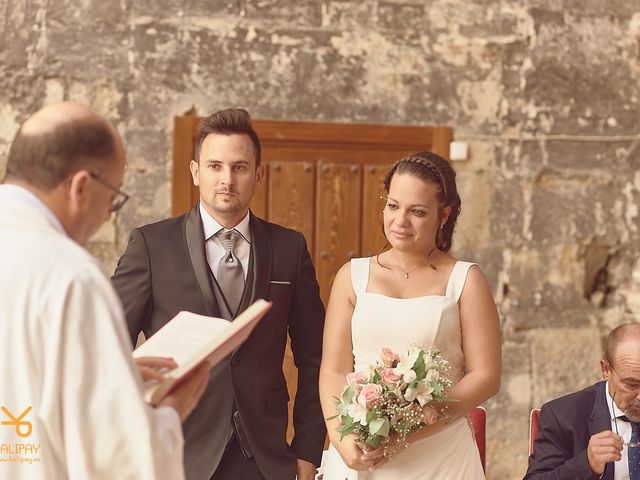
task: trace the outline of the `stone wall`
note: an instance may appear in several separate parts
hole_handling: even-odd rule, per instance
[[[455,254],[481,263],[492,286],[501,313],[504,369],[501,394],[488,402],[488,476],[492,479],[521,479],[526,463],[529,408],[597,380],[603,337],[612,326],[640,318],[640,272],[638,204],[640,197],[640,0],[478,0],[473,2],[449,0],[183,0],[81,0],[0,0],[0,175],[4,171],[8,146],[17,128],[27,115],[48,102],[69,99],[86,102],[117,125],[127,144],[130,161],[124,189],[135,195],[114,222],[105,226],[91,247],[111,272],[132,227],[168,216],[170,210],[172,118],[194,109],[201,115],[226,106],[244,106],[257,118],[410,124],[440,124],[453,126],[456,139],[470,143],[470,160],[457,164],[464,205],[456,237]]]

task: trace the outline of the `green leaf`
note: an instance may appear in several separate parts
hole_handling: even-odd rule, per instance
[[[440,395],[444,390],[443,386],[440,384],[434,384],[436,385],[432,385],[433,389],[433,394],[436,395]]]
[[[375,417],[375,412],[372,410],[370,410],[367,412],[366,419],[367,424],[369,424],[371,420],[373,420]]]
[[[387,437],[389,433],[389,426],[390,428],[389,420],[385,417],[379,418],[374,419],[369,423],[369,427],[371,434],[384,437]]]
[[[375,449],[379,447],[380,446],[381,438],[377,436],[373,435],[369,435],[365,443],[369,445]]]
[[[351,403],[353,398],[355,394],[355,391],[353,385],[349,385],[342,394],[339,400],[343,403],[347,403],[347,404]]]
[[[426,372],[426,367],[424,357],[424,352],[421,352],[418,356],[417,360],[415,361],[414,366],[413,368],[416,373],[416,380],[420,380],[424,379]]]

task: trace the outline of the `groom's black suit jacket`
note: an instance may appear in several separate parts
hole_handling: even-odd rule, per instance
[[[587,447],[591,436],[602,431],[611,429],[611,420],[605,393],[606,381],[601,381],[585,389],[554,400],[542,406],[539,422],[539,428],[534,445],[534,452],[529,458],[529,467],[524,480],[553,480],[596,479],[589,466],[587,458]],[[602,480],[614,480],[614,463],[607,463]]]
[[[304,238],[300,233],[262,220],[251,214],[250,218],[253,283],[247,287],[239,310],[245,309],[254,299],[264,298],[273,302],[272,308],[257,326],[249,338],[218,370],[219,383],[214,375],[201,401],[185,423],[185,465],[188,479],[209,479],[215,467],[212,456],[225,448],[226,438],[213,439],[207,430],[231,417],[228,403],[220,403],[220,391],[227,385],[232,392],[250,446],[263,476],[268,480],[295,479],[296,456],[319,466],[326,432],[318,395],[318,383],[324,314],[314,270]],[[123,302],[132,342],[142,330],[148,338],[181,310],[212,316],[222,316],[214,293],[211,272],[206,259],[203,228],[198,204],[189,213],[133,230],[126,250],[119,262],[112,281]],[[282,367],[288,332],[295,361],[298,370],[298,383],[294,411],[295,436],[290,447],[286,442],[288,393]]]

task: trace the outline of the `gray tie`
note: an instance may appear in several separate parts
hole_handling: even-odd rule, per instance
[[[226,252],[219,262],[217,273],[217,281],[220,287],[229,307],[231,315],[235,314],[237,310],[244,291],[244,274],[242,266],[234,252],[235,247],[241,236],[240,233],[234,230],[228,231],[219,231],[216,235],[221,242]]]

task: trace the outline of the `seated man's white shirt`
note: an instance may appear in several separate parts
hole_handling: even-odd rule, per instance
[[[0,445],[38,444],[37,454],[8,455],[0,452],[0,478],[30,479],[184,479],[182,430],[178,415],[173,408],[153,409],[142,401],[142,381],[133,361],[121,303],[95,259],[66,235],[57,219],[38,198],[20,187],[0,185],[0,356],[0,403],[16,416],[29,407],[33,409],[22,419],[32,423],[32,433],[26,438],[20,437],[14,427],[0,427]]]
[[[625,443],[630,441],[631,435],[631,424],[628,422],[620,419],[621,416],[626,415],[614,403],[609,393],[609,385],[607,381],[605,387],[605,391],[611,422],[611,430],[616,433],[616,424],[619,433]],[[621,453],[621,460],[614,462],[614,480],[629,480],[628,448],[624,447]],[[614,424],[614,418],[618,419]]]

